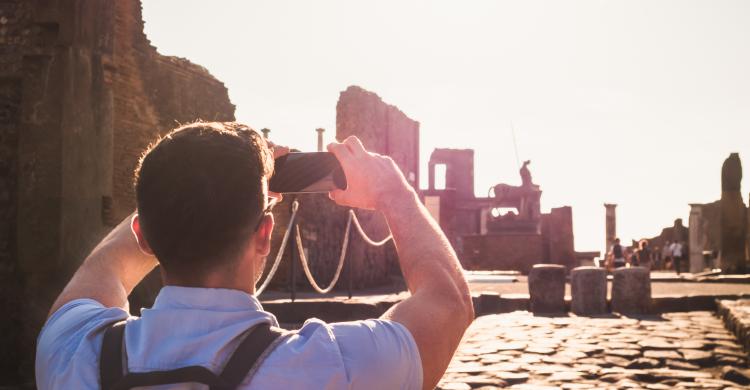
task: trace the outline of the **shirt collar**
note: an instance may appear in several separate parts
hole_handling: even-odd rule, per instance
[[[153,309],[199,309],[217,311],[244,311],[248,310],[259,311],[263,310],[261,305],[255,296],[251,295],[239,290],[216,288],[204,288],[173,286],[163,286],[156,298]]]

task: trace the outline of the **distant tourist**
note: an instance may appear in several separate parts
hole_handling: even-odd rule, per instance
[[[672,261],[671,260],[672,256],[671,243],[668,239],[664,244],[662,248],[661,254],[662,260],[661,259],[660,269],[669,269],[671,266]]]
[[[626,263],[624,249],[620,243],[620,239],[616,238],[612,247],[610,250],[610,257],[612,260],[612,267],[615,268],[625,267]]]
[[[670,246],[671,255],[673,264],[675,270],[678,275],[680,274],[681,261],[683,256],[683,244],[679,241],[674,241]]]
[[[653,254],[649,246],[649,241],[644,239],[639,242],[639,249],[637,253],[637,259],[638,263],[637,265],[645,268],[651,271],[652,265]]]

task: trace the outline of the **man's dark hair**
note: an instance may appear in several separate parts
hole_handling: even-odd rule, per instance
[[[249,127],[233,122],[197,122],[177,128],[150,146],[142,156],[135,171],[135,188],[140,225],[144,236],[157,258],[168,274],[193,281],[200,273],[234,262],[248,241],[263,214],[266,201],[263,190],[263,178],[271,176],[273,169],[273,158],[263,137]]]

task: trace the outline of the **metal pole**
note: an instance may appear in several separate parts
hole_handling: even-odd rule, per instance
[[[290,283],[290,298],[293,303],[296,297],[296,271],[295,266],[296,262],[295,259],[296,239],[296,235],[294,239],[289,240],[290,260],[290,275],[289,279]],[[289,227],[292,229],[292,235],[294,235],[294,230],[296,227],[296,219],[293,224]],[[296,197],[292,200],[291,205],[295,204]],[[291,207],[294,206],[290,206],[290,212],[292,212]]]
[[[350,255],[350,260],[348,261],[347,268],[347,286],[348,298],[351,299],[352,297],[352,288],[353,280],[352,275],[353,275],[352,271],[353,265],[352,257]],[[349,246],[351,246],[351,243],[349,243]]]

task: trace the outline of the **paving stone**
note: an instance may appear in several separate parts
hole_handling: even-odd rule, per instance
[[[680,359],[683,357],[679,353],[673,350],[646,350],[643,356],[647,358],[660,359]]]
[[[647,389],[654,390],[669,390],[673,388],[673,386],[671,386],[659,383],[654,383],[656,384],[647,384],[645,388]]]
[[[750,385],[750,370],[745,370],[734,367],[724,367],[722,370],[721,378],[725,380],[731,381],[741,385]]]
[[[678,348],[682,345],[663,339],[657,338],[650,338],[638,342],[638,345],[644,348],[649,349],[673,349]]]
[[[713,359],[713,355],[711,352],[707,351],[692,349],[679,349],[678,351],[682,354],[684,359],[689,362],[695,364],[701,365],[703,366],[709,364]]]
[[[727,356],[732,356],[740,358],[745,358],[748,356],[744,352],[738,349],[734,348],[719,347],[714,349],[714,354],[722,355]]]
[[[471,390],[471,388],[468,384],[459,382],[452,382],[450,383],[446,383],[438,385],[438,389],[445,390]]]
[[[555,353],[555,349],[553,348],[541,347],[536,346],[526,347],[525,352],[537,354],[548,355]]]
[[[639,358],[630,362],[627,366],[627,368],[637,369],[650,368],[654,368],[659,367],[660,361],[655,359],[649,358]]]
[[[695,349],[699,350],[702,349],[707,348],[707,342],[702,340],[688,340],[684,341],[680,341],[680,347],[684,349]]]
[[[557,372],[552,374],[547,380],[551,382],[569,382],[576,381],[582,379],[582,374],[578,372],[570,371],[565,372]]]
[[[680,370],[699,370],[700,366],[689,363],[684,361],[667,359],[664,363],[667,367]]]
[[[605,356],[603,359],[605,362],[612,366],[626,367],[630,362],[630,360],[617,356]]]
[[[529,375],[527,373],[505,372],[494,372],[493,375],[497,378],[501,379],[509,384],[514,384],[526,382],[529,378]]]
[[[613,349],[615,350],[610,350],[606,352],[609,355],[620,356],[622,357],[631,359],[636,358],[641,355],[641,351],[640,350],[628,349]]]
[[[710,373],[697,371],[675,370],[671,369],[652,369],[648,370],[649,374],[658,379],[668,379],[689,380],[693,380],[697,378],[712,378],[712,375]]]

